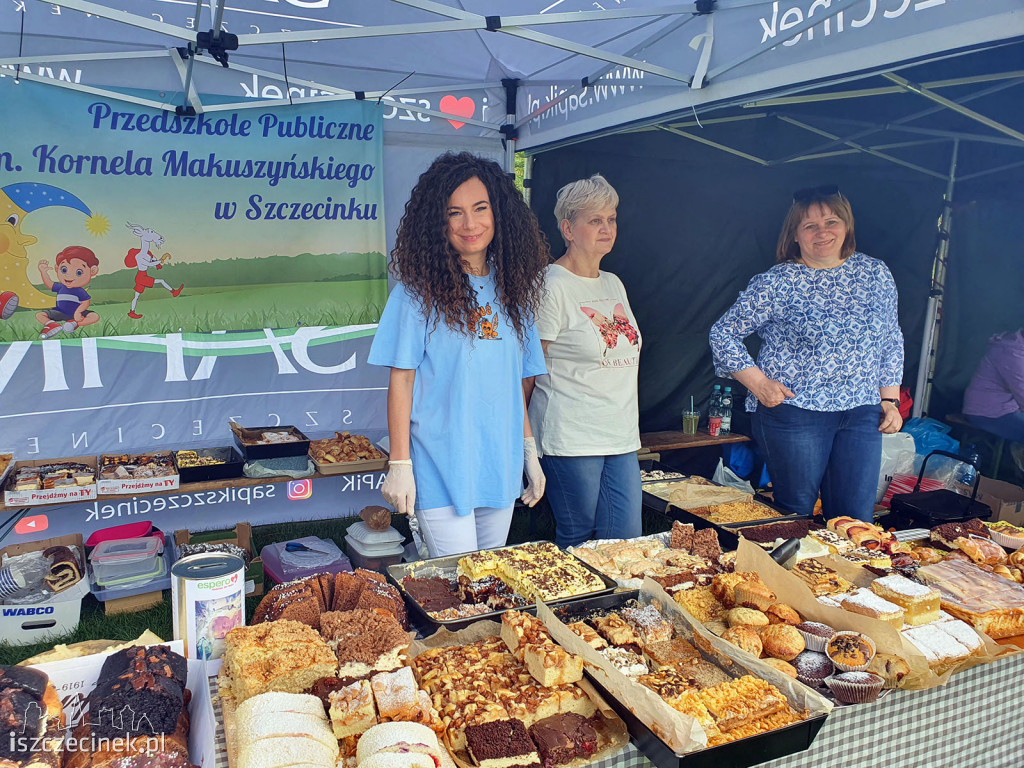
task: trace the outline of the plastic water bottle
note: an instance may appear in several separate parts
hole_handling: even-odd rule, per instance
[[[974,487],[977,477],[977,471],[973,464],[962,461],[958,465],[954,477],[954,481],[958,492],[964,495],[970,496],[973,492]],[[965,455],[970,462],[978,463],[979,455],[974,444],[968,444]]]
[[[721,412],[722,418],[720,430],[720,435],[726,435],[730,434],[731,428],[731,422],[733,399],[731,386],[725,386],[721,399]]]
[[[710,436],[715,437],[720,434],[722,421],[722,398],[721,385],[714,385],[709,404],[708,415],[708,431]]]

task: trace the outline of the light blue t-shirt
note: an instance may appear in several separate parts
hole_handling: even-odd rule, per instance
[[[546,374],[541,344],[534,324],[528,326],[524,349],[497,302],[492,271],[487,278],[470,278],[477,293],[479,318],[473,338],[452,331],[443,321],[428,323],[417,300],[400,284],[393,289],[383,313],[367,360],[371,364],[416,371],[410,426],[410,449],[417,489],[416,509],[454,506],[458,515],[467,515],[479,507],[508,508],[522,492],[524,416],[522,378]]]

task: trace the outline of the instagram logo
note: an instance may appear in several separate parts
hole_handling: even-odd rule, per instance
[[[290,500],[302,500],[309,499],[312,494],[312,481],[309,479],[303,479],[301,480],[289,481],[287,485],[287,498]]]

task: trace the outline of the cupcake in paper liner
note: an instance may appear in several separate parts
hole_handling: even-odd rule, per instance
[[[824,653],[826,645],[836,634],[836,630],[823,623],[809,621],[805,621],[796,625],[796,628],[804,638],[807,650]]]
[[[838,701],[849,704],[869,703],[876,700],[885,682],[881,676],[868,672],[859,671],[857,672],[844,672],[827,677],[824,682]]]
[[[893,654],[878,653],[871,662],[867,670],[882,677],[884,681],[884,688],[889,689],[899,688],[903,678],[909,674],[910,670],[908,663],[900,657]]]
[[[796,670],[798,681],[812,687],[819,688],[824,685],[824,680],[835,673],[835,666],[824,653],[806,650],[798,655],[792,663]]]
[[[839,631],[834,638],[828,641],[825,650],[826,655],[841,672],[865,671],[876,654],[876,647],[873,641],[864,634],[853,631]]]

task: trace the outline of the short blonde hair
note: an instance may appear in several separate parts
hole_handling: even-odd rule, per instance
[[[575,181],[565,185],[558,191],[554,211],[555,216],[561,232],[561,221],[568,220],[571,224],[581,212],[601,210],[608,207],[616,208],[619,203],[619,197],[613,186],[600,174],[595,174],[588,178]]]

